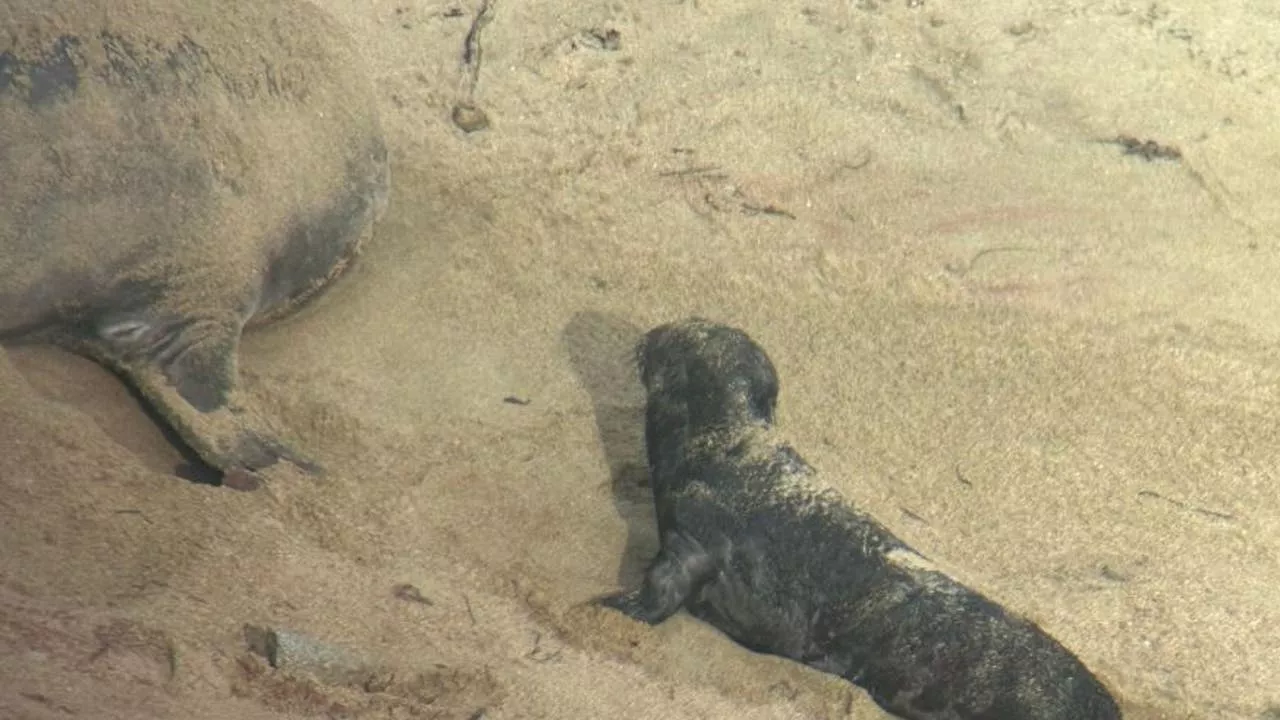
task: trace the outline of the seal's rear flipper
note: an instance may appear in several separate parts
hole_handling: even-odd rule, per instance
[[[664,538],[662,548],[648,570],[641,588],[632,591],[609,596],[599,601],[603,605],[620,611],[637,620],[652,625],[660,623],[675,614],[690,596],[696,592],[716,571],[712,558],[700,544],[676,532],[668,532]]]

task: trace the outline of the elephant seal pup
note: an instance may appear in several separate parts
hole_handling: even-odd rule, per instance
[[[230,479],[232,472],[256,485],[254,472],[284,458],[312,471],[319,468],[285,446],[238,400],[236,359],[242,328],[282,316],[331,283],[349,264],[386,204],[389,165],[369,77],[340,25],[309,2],[297,0],[229,0],[213,3],[184,0],[0,0],[0,299],[0,341],[56,343],[93,358],[124,376],[199,456]]]
[[[851,508],[835,490],[821,485],[804,459],[770,432],[780,383],[765,351],[738,329],[695,319],[650,330],[636,351],[647,398],[645,436],[661,546],[640,588],[597,601],[653,625],[684,607],[750,649],[793,659],[860,685],[887,711],[910,720],[1113,720],[1121,714],[1105,688],[1075,656],[1036,626],[949,578],[873,519]]]

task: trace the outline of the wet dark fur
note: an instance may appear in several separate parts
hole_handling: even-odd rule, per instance
[[[0,0],[0,15],[15,24],[7,40],[0,35],[0,124],[11,132],[0,140],[0,341],[55,343],[90,357],[122,374],[205,462],[217,469],[251,474],[283,458],[314,472],[319,467],[279,441],[236,399],[238,347],[243,329],[283,317],[323,290],[349,266],[385,203],[388,190],[387,155],[369,79],[337,23],[311,4],[294,0],[229,0],[216,6],[161,0]]]
[[[640,589],[603,598],[602,603],[652,625],[685,608],[752,650],[784,656],[861,685],[887,711],[911,720],[1113,720],[1121,714],[1105,688],[1075,656],[1039,628],[942,574],[885,528],[818,483],[814,472],[792,448],[771,437],[779,381],[766,353],[740,330],[695,319],[652,329],[637,349],[640,371],[648,396],[645,435],[661,545]]]

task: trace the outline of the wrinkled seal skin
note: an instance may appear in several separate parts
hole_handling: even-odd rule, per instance
[[[812,467],[771,433],[779,385],[775,371],[764,351],[739,329],[695,319],[650,330],[636,351],[648,397],[645,434],[661,547],[640,588],[598,601],[645,623],[658,624],[683,607],[750,649],[793,659],[860,685],[887,711],[910,720],[1113,720],[1121,714],[1105,688],[1076,657],[1038,627],[949,578],[870,517],[851,508],[837,492],[820,484]]]
[[[281,317],[330,284],[349,265],[387,203],[387,155],[367,72],[340,26],[316,7],[300,0],[225,0],[214,3],[156,0],[0,0],[0,341],[53,342],[89,356],[123,375],[198,454],[214,468],[251,474],[284,458],[314,472],[320,469],[281,442],[238,398],[236,358],[242,329]]]

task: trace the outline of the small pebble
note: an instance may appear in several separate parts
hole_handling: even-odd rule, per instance
[[[358,654],[298,632],[244,625],[244,637],[250,650],[266,659],[272,667],[293,672],[303,672],[326,684],[360,687],[379,684],[382,673]]]
[[[490,125],[490,121],[484,111],[468,103],[458,103],[452,111],[452,122],[460,129],[469,134],[487,129]]]

